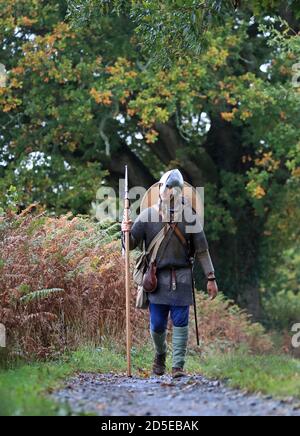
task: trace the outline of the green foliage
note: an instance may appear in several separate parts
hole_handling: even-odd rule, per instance
[[[0,391],[1,395],[0,416],[50,416],[57,415],[66,416],[69,412],[67,408],[62,406],[58,406],[49,399],[44,396],[44,392],[51,387],[57,387],[59,381],[66,377],[70,374],[68,366],[53,364],[44,364],[42,365],[23,366],[18,369],[0,372]]]
[[[201,346],[201,352],[204,357],[212,352],[227,352],[244,346],[250,352],[257,353],[271,352],[273,348],[273,343],[261,324],[254,323],[250,316],[232,301],[226,298],[221,292],[213,302],[203,293],[199,293],[196,298],[199,315],[199,326]],[[196,335],[195,331],[191,336],[194,342]]]
[[[19,287],[19,290],[21,294],[25,294],[25,295],[30,293],[31,291],[31,287],[27,284],[23,283],[25,284],[21,284]]]
[[[126,362],[123,353],[119,353],[111,347],[109,348],[95,348],[91,346],[80,349],[73,353],[64,355],[59,361],[46,363],[36,363],[28,365],[20,363],[17,366],[13,365],[9,370],[0,370],[0,394],[1,398],[0,409],[0,416],[67,416],[73,414],[67,406],[56,404],[49,396],[49,392],[59,388],[65,380],[67,378],[79,372],[96,372],[125,371]]]
[[[6,261],[0,262],[0,322],[7,326],[9,345],[7,351],[11,356],[16,352],[25,358],[56,356],[67,349],[72,349],[88,341],[102,344],[106,337],[122,344],[125,321],[124,260],[121,255],[121,243],[116,241],[120,235],[120,225],[109,223],[95,223],[87,217],[79,217],[63,216],[59,218],[47,217],[41,224],[41,216],[19,216],[7,218],[10,224],[0,238],[1,258]],[[242,344],[254,352],[269,351],[272,347],[272,342],[261,325],[252,323],[249,315],[236,306],[222,294],[213,302],[203,293],[196,294],[199,310],[199,326],[203,352],[216,347],[226,350],[235,348]],[[144,343],[148,335],[147,312],[134,310],[136,290],[132,285],[132,332],[135,345]]]
[[[126,369],[126,361],[125,350],[117,349],[108,343],[106,347],[98,348],[88,346],[80,349],[74,353],[65,355],[57,362],[27,365],[21,365],[0,372],[0,393],[1,397],[0,416],[66,416],[73,413],[68,407],[53,402],[47,393],[60,388],[65,379],[78,372],[97,373],[107,373],[111,372],[124,373]],[[245,350],[221,356],[215,353],[200,360],[198,354],[189,355],[187,361],[187,370],[192,373],[200,373],[210,377],[226,379],[230,386],[244,389],[250,392],[261,393],[278,397],[291,397],[300,398],[299,374],[300,370],[299,362],[288,357],[278,356],[258,356],[250,355]],[[153,351],[148,346],[141,348],[134,348],[133,353],[133,367],[134,375],[145,377],[152,365]]]
[[[264,297],[265,315],[268,325],[278,329],[282,328],[289,329],[292,318],[297,322],[300,318],[297,301],[300,290],[300,259],[299,244],[296,242],[300,239],[299,228],[300,213],[299,206],[300,197],[299,182],[295,179],[289,182],[285,188],[280,188],[277,197],[276,207],[273,207],[270,211],[265,228],[264,238],[262,242],[262,253],[260,259],[263,272],[262,289]],[[294,317],[298,312],[298,320]],[[274,321],[278,319],[278,326]],[[278,309],[275,308],[278,302]],[[278,296],[276,294],[280,292]]]
[[[280,48],[283,58],[284,58],[286,52],[295,53],[300,54],[300,41],[297,37],[296,31],[288,25],[287,21],[281,17],[277,17],[272,20],[268,20],[260,24],[260,30],[268,34],[269,34],[268,44],[273,47]],[[299,16],[299,9],[297,12],[297,16]]]
[[[135,26],[135,31],[139,38],[146,53],[150,53],[153,58],[162,65],[169,65],[179,56],[198,55],[200,51],[206,48],[206,31],[217,28],[225,23],[227,19],[233,18],[242,19],[245,15],[249,18],[253,15],[258,18],[270,14],[288,13],[292,11],[297,18],[299,14],[299,0],[289,0],[284,6],[282,1],[267,0],[263,1],[254,0],[246,2],[231,0],[227,1],[203,0],[168,0],[162,1],[156,0],[138,1],[132,0],[124,2],[123,0],[68,0],[69,11],[68,16],[77,25],[82,25],[87,22],[95,20],[100,21],[104,14],[116,15],[125,14],[130,16]]]
[[[266,319],[265,321],[268,327],[276,330],[283,331],[285,330],[290,331],[292,326],[300,321],[300,293],[295,294],[294,292],[290,291],[281,291],[269,296],[264,298],[263,303],[264,310]]]
[[[205,193],[205,199],[206,205],[210,205],[206,208],[205,221],[205,229],[209,237],[211,242],[220,240],[220,235],[229,234],[233,236],[236,232],[236,226],[232,215],[229,210],[224,205],[222,195],[217,191],[216,186],[210,184],[206,186]]]
[[[58,288],[54,288],[52,289],[44,289],[28,293],[22,297],[20,299],[21,302],[25,304],[31,302],[37,301],[51,297],[59,293],[65,292],[63,291],[65,290]],[[24,292],[23,290],[22,288],[22,292]]]
[[[210,377],[226,379],[230,386],[247,390],[248,392],[261,393],[281,398],[284,397],[291,397],[300,398],[300,361],[283,356],[253,356],[242,350],[241,352],[224,355],[213,355],[208,358],[201,364],[203,373]]]
[[[19,202],[26,205],[36,201],[59,213],[63,210],[72,210],[76,212],[86,212],[88,206],[96,196],[96,192],[106,172],[101,166],[101,140],[98,135],[103,114],[94,115],[91,105],[90,87],[97,72],[99,58],[105,51],[97,49],[96,45],[103,46],[99,30],[97,44],[93,41],[94,27],[81,31],[79,39],[63,21],[65,11],[62,2],[53,1],[46,4],[30,0],[25,0],[22,7],[14,9],[13,16],[10,2],[0,2],[2,12],[0,26],[3,31],[3,38],[0,45],[1,61],[9,72],[7,88],[0,88],[0,116],[2,128],[0,155],[0,185],[1,199],[5,198],[11,186],[15,186],[19,194]],[[122,51],[122,44],[118,44],[118,50]],[[119,30],[109,30],[113,35]],[[15,32],[15,27],[19,27],[19,32]],[[85,52],[84,61],[81,55]]]
[[[102,342],[106,336],[118,340],[125,324],[124,262],[121,255],[121,244],[115,240],[120,236],[120,224],[96,223],[87,217],[71,217],[71,215],[56,218],[26,215],[15,216],[7,215],[4,220],[6,226],[1,230],[0,245],[1,256],[0,269],[0,322],[7,327],[8,344],[7,353],[11,356],[17,353],[25,359],[44,358],[57,355],[68,349],[73,349],[87,341]],[[138,343],[143,341],[146,331],[145,314],[135,310],[132,314],[133,335]],[[133,292],[132,304],[134,307],[135,300]]]
[[[23,206],[36,201],[58,214],[68,211],[84,214],[89,212],[98,188],[105,182],[116,187],[125,163],[130,163],[131,183],[147,186],[166,169],[180,167],[189,181],[206,189],[206,231],[217,255],[216,266],[221,287],[232,297],[242,299],[247,286],[258,289],[262,273],[271,278],[278,262],[282,263],[283,253],[277,255],[276,244],[291,250],[299,208],[296,193],[299,189],[299,121],[300,107],[299,90],[293,85],[294,67],[299,57],[299,39],[296,16],[298,1],[287,2],[278,9],[278,1],[262,1],[236,2],[237,11],[232,2],[196,1],[75,1],[69,2],[72,15],[85,22],[75,28],[65,21],[66,1],[38,2],[34,0],[22,0],[22,7],[12,0],[0,2],[1,10],[0,27],[3,37],[0,47],[1,63],[5,64],[9,73],[7,87],[0,89],[0,121],[2,128],[0,143],[0,213],[7,209],[9,203]],[[10,201],[7,197],[11,185],[15,187],[18,198]],[[290,211],[292,225],[288,225],[288,212],[281,211]],[[0,229],[7,224],[0,221]]]
[[[20,196],[18,192],[16,187],[11,185],[8,189],[4,196],[0,199],[0,216],[2,215],[3,216],[5,212],[5,211],[9,210],[12,212],[17,212],[19,207],[19,204]]]

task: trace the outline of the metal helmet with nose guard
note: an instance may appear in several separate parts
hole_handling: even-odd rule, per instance
[[[168,189],[173,189],[173,195],[176,196],[175,194],[177,193],[181,193],[184,187],[184,180],[181,172],[177,169],[169,171],[163,175],[159,182],[160,188],[160,194],[162,198],[164,194]]]

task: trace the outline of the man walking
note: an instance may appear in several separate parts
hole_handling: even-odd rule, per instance
[[[148,292],[150,319],[150,330],[156,353],[153,366],[154,375],[163,375],[166,370],[167,342],[166,340],[168,319],[170,315],[173,325],[173,352],[172,375],[176,378],[184,376],[184,368],[188,339],[190,306],[194,305],[193,296],[193,279],[192,265],[194,258],[198,257],[208,281],[207,290],[212,298],[216,298],[218,291],[214,270],[207,242],[199,217],[183,196],[184,180],[179,170],[174,170],[166,173],[159,182],[159,202],[142,212],[133,225],[129,222],[123,221],[122,226],[122,232],[130,232],[130,249],[141,247],[145,244],[146,250],[157,235],[165,227],[165,236],[159,247],[155,261],[157,278],[157,286],[154,292]]]

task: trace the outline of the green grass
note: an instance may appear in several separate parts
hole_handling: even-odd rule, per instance
[[[110,372],[125,373],[126,369],[126,360],[124,352],[113,348],[107,348],[96,349],[89,346],[69,355],[65,355],[57,362],[22,364],[13,368],[0,371],[0,416],[11,416],[22,415],[29,416],[68,415],[72,412],[65,406],[54,403],[49,397],[49,393],[63,385],[64,380],[79,372],[93,372],[106,373]],[[300,362],[291,358],[282,356],[251,356],[244,352],[238,352],[230,355],[213,355],[200,360],[199,356],[194,353],[189,356],[186,369],[192,373],[201,373],[209,377],[228,380],[230,386],[245,389],[251,392],[260,392],[279,397],[295,396],[300,399]],[[133,348],[132,358],[134,375],[146,377],[150,374],[153,356],[153,352],[149,346],[138,350]],[[171,367],[170,356],[168,362],[168,367]]]
[[[17,367],[0,371],[0,416],[41,416],[68,415],[70,412],[67,407],[58,405],[51,400],[47,394],[60,387],[65,379],[78,372],[96,372],[123,371],[125,367],[124,358],[121,354],[105,348],[103,349],[84,348],[67,356],[65,356],[56,362],[39,363],[18,365]]]
[[[279,398],[290,397],[300,398],[300,361],[287,356],[272,355],[253,356],[241,351],[235,353],[224,355],[216,355],[206,358],[201,364],[203,374],[212,378],[225,379],[231,387],[244,389],[250,392],[261,393],[274,396]]]

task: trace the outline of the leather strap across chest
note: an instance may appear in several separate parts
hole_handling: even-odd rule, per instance
[[[185,237],[179,228],[177,223],[171,223],[170,226],[174,231],[175,234],[178,238],[184,247],[188,247],[186,246],[188,245]]]

